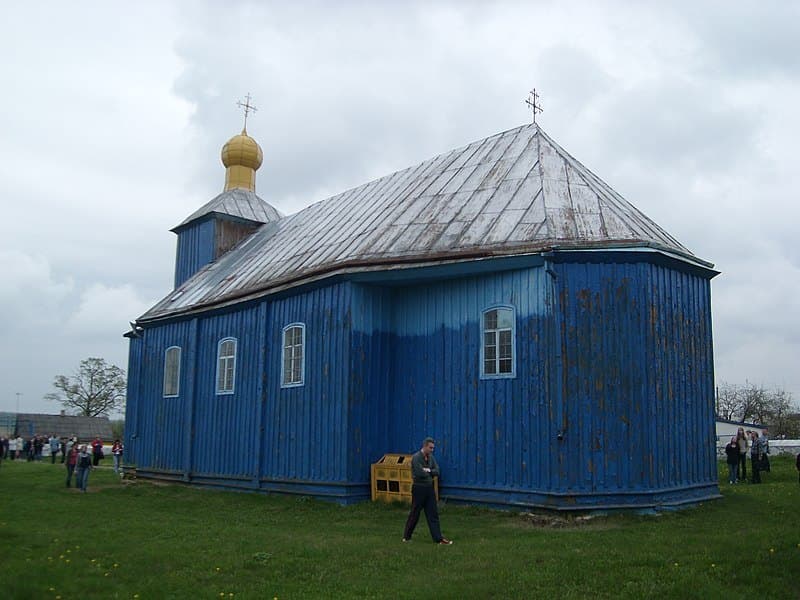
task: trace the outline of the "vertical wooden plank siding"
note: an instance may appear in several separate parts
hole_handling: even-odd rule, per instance
[[[215,240],[215,222],[211,219],[206,219],[193,224],[180,231],[178,235],[176,255],[174,287],[177,288],[201,268],[214,260]]]
[[[413,452],[426,435],[437,439],[443,494],[455,500],[564,509],[681,503],[715,495],[712,337],[709,276],[648,257],[623,257],[600,253],[572,253],[546,260],[543,266],[417,283],[358,284],[346,281],[145,329],[142,339],[131,339],[127,443],[130,459],[142,470],[204,483],[319,495],[349,502],[368,495],[369,465],[386,452]],[[514,377],[481,378],[482,313],[498,305],[513,307],[515,315]],[[282,386],[283,328],[296,322],[305,326],[303,385]],[[235,382],[232,394],[216,393],[217,343],[228,336],[237,340]],[[172,345],[182,347],[179,397],[163,398],[164,351]]]
[[[254,417],[256,413],[261,366],[258,359],[264,340],[258,339],[258,308],[255,304],[230,312],[200,319],[195,397],[195,423],[192,447],[193,455],[193,476],[246,480],[252,479],[255,469],[259,426]],[[217,354],[219,342],[226,338],[236,339],[236,356],[233,393],[217,393]]]
[[[561,489],[599,491],[668,489],[716,483],[716,464],[713,454],[713,373],[708,279],[648,262],[614,264],[589,262],[558,265],[558,279],[561,292],[560,319],[566,334],[565,368],[568,373],[565,399],[568,428],[559,449],[559,482]]]
[[[543,342],[547,323],[544,269],[536,268],[404,288],[395,292],[392,364],[395,368],[389,451],[414,451],[428,434],[438,439],[437,454],[444,470],[443,483],[465,488],[540,487],[542,471],[542,440],[551,436],[550,422],[543,410],[546,405],[545,371],[548,363],[548,349]],[[480,379],[481,318],[484,310],[497,305],[513,305],[516,316],[516,378]]]
[[[142,403],[142,372],[144,368],[143,354],[144,346],[144,339],[140,337],[129,337],[129,352],[127,378],[127,397],[125,415],[124,448],[125,448],[124,457],[125,464],[137,464],[139,432],[139,416],[143,408]]]
[[[142,351],[140,360],[141,372],[138,389],[135,449],[135,458],[137,467],[157,470],[173,474],[180,474],[184,466],[184,449],[183,442],[186,429],[186,389],[189,384],[186,363],[186,350],[191,342],[190,321],[182,321],[160,327],[145,330],[141,339]],[[172,346],[178,346],[182,348],[180,368],[179,393],[177,397],[163,398],[165,350]]]
[[[265,367],[267,398],[264,409],[264,456],[262,477],[268,481],[283,481],[301,484],[313,482],[347,482],[347,400],[349,372],[349,348],[351,320],[349,284],[338,284],[270,302],[267,331],[268,363]],[[282,366],[281,361],[282,334],[284,327],[294,323],[305,324],[305,369],[303,386],[281,387]]]

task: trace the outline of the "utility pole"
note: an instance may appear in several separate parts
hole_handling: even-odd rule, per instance
[[[19,411],[20,397],[22,394],[23,393],[17,392],[16,395],[16,412],[18,415]]]

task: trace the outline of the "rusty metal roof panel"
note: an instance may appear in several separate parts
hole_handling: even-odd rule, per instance
[[[143,320],[189,311],[294,284],[343,268],[381,268],[398,260],[426,262],[474,255],[484,250],[496,254],[539,251],[555,247],[597,247],[638,244],[654,247],[697,261],[688,250],[555,143],[534,123],[486,138],[311,205],[298,213],[284,217],[250,191],[234,190],[220,195],[188,218],[182,225],[213,211],[266,222],[248,238],[216,262],[203,269],[145,314]]]
[[[225,191],[214,198],[193,213],[172,230],[175,231],[188,224],[207,215],[214,213],[232,216],[262,223],[278,220],[283,216],[279,211],[251,191],[242,189],[233,189]]]

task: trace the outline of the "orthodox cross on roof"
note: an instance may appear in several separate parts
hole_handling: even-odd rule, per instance
[[[537,113],[542,113],[543,111],[542,107],[538,102],[539,96],[535,88],[530,91],[528,99],[525,100],[525,102],[529,107],[532,111],[533,115],[533,123],[536,124],[536,117]]]
[[[252,99],[249,91],[245,98],[244,102],[240,101],[237,102],[237,106],[241,107],[244,112],[244,129],[246,132],[246,127],[247,119],[249,112],[257,113],[257,109],[251,102]]]

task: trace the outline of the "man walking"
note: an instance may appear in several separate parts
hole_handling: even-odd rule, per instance
[[[429,530],[434,542],[441,545],[449,545],[454,542],[443,537],[440,529],[437,502],[432,478],[439,476],[439,467],[433,455],[435,441],[429,437],[423,441],[422,448],[412,456],[411,466],[413,483],[412,488],[412,507],[405,526],[403,542],[410,541],[419,518],[420,512],[424,510]]]
[[[51,459],[51,464],[55,464],[56,457],[60,449],[60,439],[53,433],[48,440],[50,449]]]

